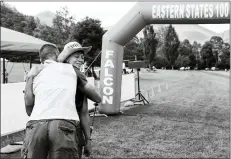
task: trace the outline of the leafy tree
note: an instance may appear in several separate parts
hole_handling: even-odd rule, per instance
[[[161,28],[160,26],[156,32],[156,38],[158,39],[158,43],[157,48],[159,48],[164,44],[164,40],[166,35],[167,27],[163,26],[161,26]]]
[[[156,39],[158,39],[158,43],[157,47],[156,56],[158,56],[165,57],[164,50],[164,41],[166,34],[167,28],[169,27],[162,26],[161,27],[160,26],[156,32]]]
[[[135,55],[137,56],[137,60],[141,60],[142,58],[142,51],[140,47],[140,43],[138,38],[136,36],[126,44],[124,48],[124,58],[122,59],[127,60],[133,60],[135,59]]]
[[[192,47],[188,39],[186,39],[181,43],[180,44],[180,45],[178,49],[178,51],[179,55],[184,56],[188,56],[192,54]]]
[[[176,61],[175,62],[176,67],[180,68],[181,67],[188,67],[190,65],[190,61],[189,56],[185,56],[179,55]]]
[[[195,57],[197,68],[199,68],[199,64],[201,60],[200,49],[201,51],[201,44],[195,41],[194,41],[192,45],[192,52]]]
[[[165,54],[164,53],[164,44],[163,44],[159,47],[158,48],[156,54],[156,56],[165,57],[166,58]]]
[[[44,25],[39,25],[36,29],[35,27],[34,33],[33,33],[36,38],[39,38],[45,41],[47,41],[55,44],[59,44],[59,42],[60,42],[57,36],[57,30],[51,27]],[[63,48],[62,49],[60,45],[59,45],[59,49],[62,50]]]
[[[156,50],[158,42],[156,38],[156,33],[155,33],[152,25],[147,25],[149,26],[146,26],[143,32],[144,34],[144,38],[142,42],[144,56],[147,61],[148,59],[149,64],[149,68],[152,69],[151,65],[154,60],[156,54]]]
[[[28,15],[27,19],[26,23],[27,21],[26,25],[24,29],[24,33],[25,33],[29,35],[33,36],[33,33],[36,28],[37,28],[37,24],[33,16],[29,16]]]
[[[32,16],[28,16],[24,15],[17,11],[17,10],[6,3],[2,2],[1,5],[1,26],[4,27],[17,31],[28,34],[29,35],[33,35],[33,31],[36,27],[36,22],[35,24],[34,17]]]
[[[31,16],[26,16],[20,13],[15,9],[11,7],[5,3],[1,3],[1,26],[28,34],[41,39],[55,44],[59,47],[60,51],[62,50],[64,45],[70,41],[75,40],[80,42],[84,46],[90,45],[94,47],[89,54],[90,55],[88,59],[93,59],[96,55],[101,50],[102,40],[102,36],[105,32],[100,25],[102,24],[99,20],[95,20],[90,18],[86,18],[83,22],[80,22],[75,25],[74,18],[69,15],[68,7],[62,7],[58,12],[57,10],[56,15],[53,21],[53,26],[51,27],[44,25],[40,24],[39,19]],[[98,65],[100,65],[100,56],[98,59]]]
[[[230,44],[228,43],[223,43],[222,48],[223,49],[230,49]]]
[[[164,42],[164,51],[165,55],[169,62],[172,68],[173,69],[175,62],[178,56],[178,51],[177,51],[179,47],[180,43],[179,39],[174,27],[173,28],[171,24],[170,24],[167,30]]]
[[[179,56],[182,56],[178,58],[176,63],[174,63],[178,65],[178,67],[184,67],[190,66],[191,67],[195,67],[197,62],[196,63],[196,58],[193,52],[193,48],[188,39],[185,39],[180,45],[180,46],[178,50]],[[183,60],[184,61],[179,61],[179,60]],[[185,64],[189,64],[186,66],[185,65]],[[189,59],[189,63],[188,61]],[[186,61],[188,62],[185,62]]]
[[[188,57],[190,62],[189,65],[191,68],[195,68],[195,67],[197,64],[196,58],[194,54],[190,54]]]
[[[13,17],[14,18],[16,14],[5,2],[2,2],[1,5],[1,26],[4,27],[11,29],[15,30],[14,29],[14,21]]]
[[[141,43],[143,55],[144,59],[147,60],[147,56],[149,53],[147,40],[148,36],[147,34],[147,30],[146,26],[143,30],[143,33],[144,37],[145,38],[141,39]]]
[[[161,67],[165,67],[165,69],[168,65],[168,59],[167,61],[166,57],[160,56],[156,56],[154,60],[152,65],[156,67],[158,69],[163,68]]]
[[[228,43],[224,43],[221,50],[219,54],[219,64],[218,62],[219,67],[224,68],[230,68],[230,44]]]
[[[212,52],[213,44],[209,41],[207,41],[202,47],[201,53],[203,61],[204,62],[206,67],[209,68],[213,65],[212,64],[215,60],[215,58]]]
[[[156,55],[156,51],[158,43],[158,40],[156,38],[156,33],[155,33],[152,25],[150,26],[149,27],[148,38],[150,43],[149,44],[149,51],[150,49],[149,58],[149,68],[152,69],[152,62],[154,62],[154,59]]]
[[[211,43],[213,47],[212,50],[213,48],[213,54],[215,58],[216,62],[215,67],[217,67],[218,61],[218,54],[219,52],[222,48],[223,43],[224,43],[223,39],[219,36],[212,36],[210,40]]]
[[[199,58],[197,59],[200,59],[200,56],[201,44],[195,41],[194,41],[192,45],[192,51],[195,56]]]
[[[188,39],[184,39],[184,40],[181,44],[181,45],[189,50],[188,56],[190,53],[191,55],[192,50],[192,46],[189,41]]]
[[[92,50],[91,50],[88,55],[92,58],[87,58],[88,63],[92,62],[93,59],[98,55],[101,50],[102,44],[102,37],[105,32],[101,26],[101,22],[100,20],[87,17],[81,21],[77,23],[74,27],[72,33],[71,31],[71,36],[69,39],[69,41],[73,39],[80,43],[83,46],[92,46]],[[95,65],[100,66],[101,55],[100,55],[95,62]]]
[[[74,17],[69,15],[70,13],[67,7],[62,7],[60,10],[56,11],[56,14],[52,22],[53,22],[53,26],[51,26],[55,29],[56,33],[57,42],[56,44],[59,48],[64,46],[68,42],[71,35],[71,31],[73,28],[75,23],[74,22]]]

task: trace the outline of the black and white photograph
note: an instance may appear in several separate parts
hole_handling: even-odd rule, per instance
[[[15,2],[1,1],[1,52],[0,56],[1,84],[1,158],[6,159],[76,159],[149,158],[153,159],[168,158],[211,158],[230,159],[230,98],[230,55],[231,1],[194,1],[180,0],[146,1],[94,1],[83,1]]]

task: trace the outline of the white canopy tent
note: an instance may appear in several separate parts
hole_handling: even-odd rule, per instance
[[[6,57],[11,55],[15,56],[32,55],[38,56],[38,54],[40,47],[44,44],[53,44],[48,42],[47,42],[29,35],[12,30],[7,28],[1,27],[1,57]]]
[[[3,58],[0,58],[1,62],[4,60]],[[5,61],[7,62],[9,60],[5,59]]]
[[[5,58],[16,57],[25,57],[30,59],[30,67],[32,66],[32,62],[35,63],[39,63],[39,51],[42,45],[47,44],[53,44],[48,42],[47,42],[29,35],[16,31],[12,30],[7,28],[1,27],[1,52],[0,57],[3,58],[3,68],[3,79],[5,79]],[[2,82],[5,83],[5,81]]]

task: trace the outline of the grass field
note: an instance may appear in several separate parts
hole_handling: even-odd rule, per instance
[[[124,107],[124,114],[105,118],[100,117],[95,119],[92,144],[93,148],[93,152],[91,158],[230,158],[230,117],[229,94],[229,80],[228,76],[219,76],[201,71],[181,71],[159,70],[155,73],[140,72],[141,82],[141,87],[143,91],[152,88],[156,88],[163,83],[168,83],[169,89],[161,88],[161,92],[156,93],[150,100],[151,104],[132,106],[129,109]],[[19,152],[10,156],[12,157],[19,156]]]
[[[152,103],[144,106],[137,106],[125,111],[123,115],[106,118],[97,118],[95,125],[95,131],[93,134],[93,152],[92,157],[97,158],[186,158],[230,158],[230,118],[229,95],[229,81],[228,77],[215,76],[201,72],[191,71],[187,72],[171,71],[162,71],[157,73],[141,73],[141,85],[142,89],[146,89],[156,86],[166,80],[169,84],[169,89],[156,94],[152,99]]]

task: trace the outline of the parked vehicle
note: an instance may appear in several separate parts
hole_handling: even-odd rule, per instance
[[[213,67],[211,67],[211,70],[214,71],[219,70],[219,68]]]

